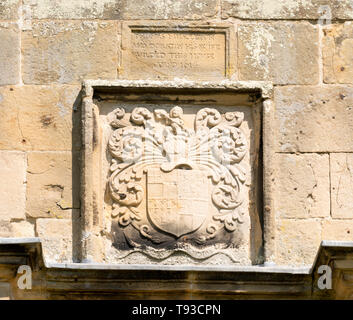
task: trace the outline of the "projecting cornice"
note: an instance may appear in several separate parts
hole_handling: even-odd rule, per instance
[[[40,238],[8,239],[1,238],[0,243],[0,289],[2,296],[6,295],[6,289],[10,298],[15,299],[51,299],[64,298],[68,299],[95,298],[104,298],[115,299],[128,297],[132,299],[151,299],[166,298],[177,299],[188,298],[229,299],[240,298],[263,299],[269,298],[316,299],[351,299],[353,295],[353,279],[350,275],[353,270],[353,242],[322,241],[315,261],[312,267],[260,266],[237,267],[185,266],[120,265],[102,264],[71,263],[63,264],[57,263],[53,264],[45,262],[43,255]],[[18,269],[20,265],[29,265],[32,271],[32,290],[22,290],[17,287]],[[332,267],[332,290],[320,290],[317,285],[319,276],[318,269],[322,264]]]

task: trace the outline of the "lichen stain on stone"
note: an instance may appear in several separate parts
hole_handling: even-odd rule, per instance
[[[103,17],[105,12],[106,12],[107,8],[113,8],[115,4],[116,0],[106,0],[102,1],[88,0],[64,1],[41,0],[40,5],[33,5],[29,0],[25,1],[25,2],[35,9],[35,13],[34,18],[38,19],[53,18],[73,19],[82,18],[92,18]]]
[[[315,11],[313,1],[311,0],[289,0],[285,1],[271,0],[261,0],[263,1],[255,0],[242,1],[240,0],[228,0],[227,3],[228,3],[227,7],[231,9],[230,15],[242,17],[249,16],[255,17],[260,19],[261,17],[266,18],[273,18],[273,19],[286,17],[295,18],[301,18],[305,17],[307,12]],[[227,14],[224,15],[226,18]]]
[[[266,78],[269,74],[269,70],[270,54],[269,48],[272,46],[272,42],[276,40],[271,32],[275,29],[271,27],[269,30],[262,28],[258,28],[257,29],[255,25],[252,29],[251,35],[249,35],[249,41],[245,42],[245,46],[248,52],[252,54],[246,57],[252,61],[251,65],[255,68],[259,68],[259,61]]]

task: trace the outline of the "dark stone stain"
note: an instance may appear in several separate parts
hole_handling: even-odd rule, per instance
[[[61,195],[64,190],[64,186],[56,184],[49,184],[44,186],[46,190],[54,191],[60,193]]]
[[[200,235],[199,231],[184,235],[178,238],[172,235],[156,229],[153,226],[151,230],[152,239],[148,239],[144,237],[130,224],[124,227],[121,226],[118,221],[113,221],[112,224],[111,234],[113,245],[117,250],[130,250],[138,244],[141,249],[153,248],[158,249],[176,250],[183,249],[190,244],[200,249],[205,249],[210,246],[215,246],[219,249],[232,248],[238,248],[242,242],[242,232],[229,232],[225,230],[219,232],[214,238],[204,242],[200,242],[198,235]],[[154,238],[157,234],[160,241],[154,242]],[[201,232],[204,234],[205,230]]]
[[[92,140],[93,150],[95,150],[98,144],[98,126],[96,116],[96,115],[93,111],[93,135]]]
[[[95,192],[94,191],[92,196],[93,210],[93,225],[96,226],[99,224],[99,213],[97,200],[97,196]]]
[[[53,123],[54,117],[49,115],[43,115],[40,119],[41,124],[42,122],[42,127],[47,127],[51,124]]]
[[[342,35],[336,38],[335,39],[335,44],[338,46],[340,46],[342,43],[346,38],[346,37]]]

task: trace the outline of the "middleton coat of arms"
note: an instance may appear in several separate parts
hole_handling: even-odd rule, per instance
[[[129,248],[153,247],[155,249],[173,249],[185,245],[193,246],[198,249],[217,244],[227,247],[241,238],[239,227],[243,222],[245,212],[243,207],[246,172],[242,166],[242,161],[248,150],[246,138],[240,127],[244,117],[243,112],[227,112],[223,114],[214,108],[200,108],[193,117],[193,127],[185,125],[183,108],[177,106],[160,109],[151,109],[143,107],[136,107],[129,113],[123,108],[117,108],[110,115],[110,124],[113,130],[108,143],[111,160],[108,188],[112,203],[112,219],[117,240],[115,244],[118,248],[122,238],[127,242]]]

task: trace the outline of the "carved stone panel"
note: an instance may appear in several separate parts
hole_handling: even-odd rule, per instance
[[[256,260],[262,245],[260,200],[261,186],[260,153],[261,105],[253,94],[218,92],[213,89],[191,92],[182,88],[165,88],[161,91],[155,87],[146,89],[137,86],[135,91],[130,88],[97,88],[90,103],[85,103],[84,135],[87,144],[91,138],[93,146],[84,151],[84,195],[89,191],[88,178],[93,185],[91,203],[85,199],[85,208],[92,211],[92,220],[86,215],[84,235],[90,238],[84,248],[87,257],[95,255],[101,260],[111,263],[216,264],[249,264]]]
[[[123,78],[134,79],[160,79],[162,80],[178,78],[182,78],[202,80],[210,80],[221,79],[229,77],[234,73],[235,57],[235,37],[232,25],[220,24],[199,24],[199,25],[183,23],[170,24],[166,25],[162,23],[125,22],[123,25],[122,52],[122,60],[120,69],[120,73]]]

